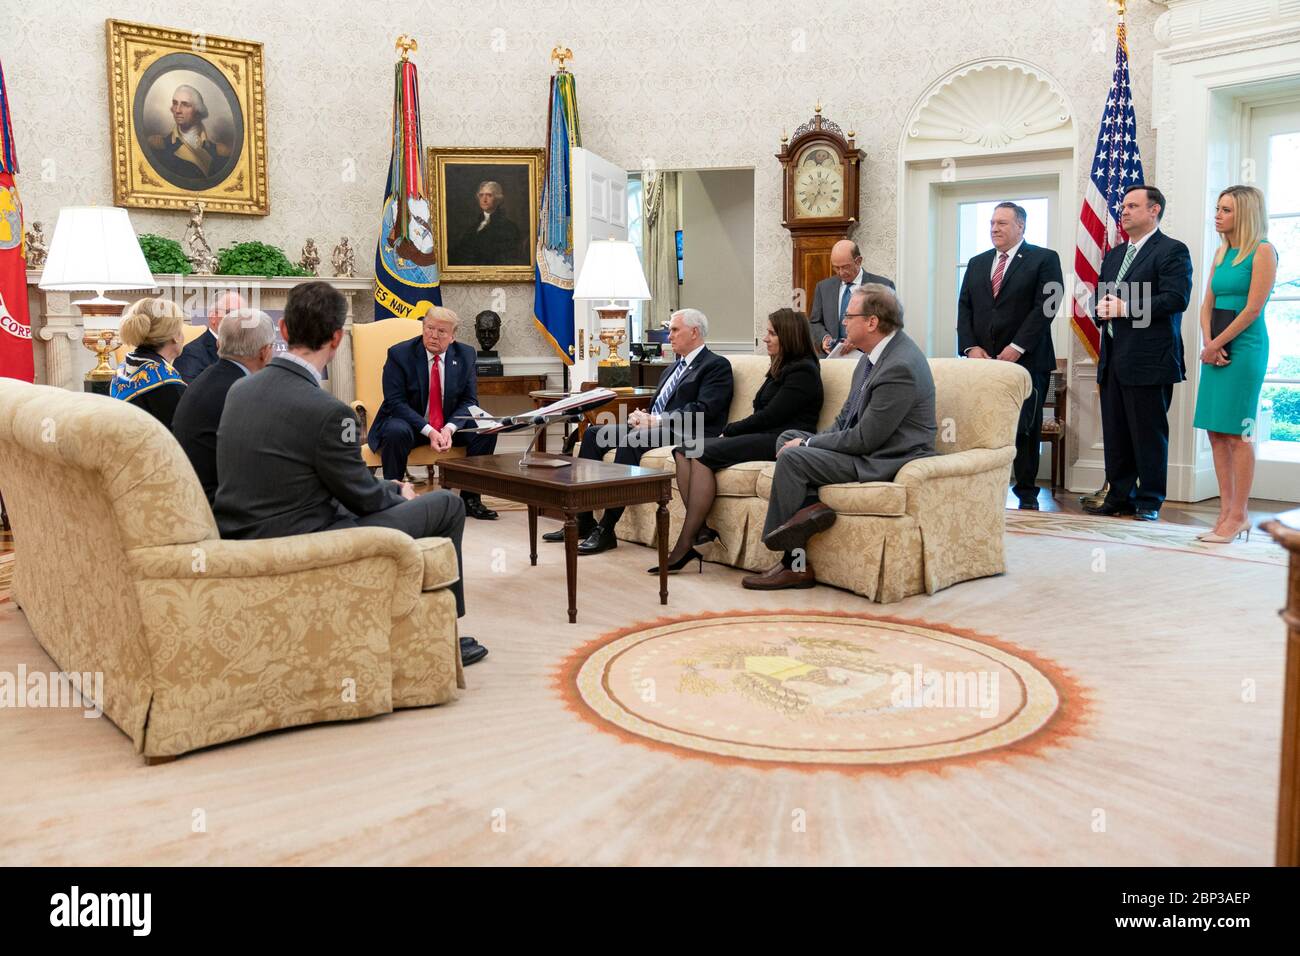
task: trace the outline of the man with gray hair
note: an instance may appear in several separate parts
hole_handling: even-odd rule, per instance
[[[175,369],[179,372],[187,385],[192,385],[202,371],[217,362],[219,356],[217,336],[219,324],[227,313],[245,308],[247,304],[238,292],[231,290],[222,291],[212,300],[207,316],[207,330],[186,345],[174,364]]]
[[[615,463],[638,465],[646,449],[668,444],[683,444],[683,440],[717,436],[725,425],[733,393],[732,364],[706,347],[707,319],[699,310],[687,308],[673,313],[669,326],[669,342],[679,360],[663,372],[650,411],[637,410],[628,416],[626,425],[589,426],[584,434],[579,457],[600,461],[609,450],[615,449]],[[578,515],[579,555],[599,553],[616,547],[615,527],[624,510],[620,507],[607,509],[598,524],[590,511]],[[545,541],[564,542],[564,529],[543,535]]]
[[[271,318],[262,311],[239,308],[227,313],[220,319],[217,330],[218,360],[200,373],[185,390],[173,417],[172,429],[198,476],[210,503],[214,500],[218,484],[216,460],[217,432],[229,390],[234,383],[261,370],[273,358],[274,328]]]

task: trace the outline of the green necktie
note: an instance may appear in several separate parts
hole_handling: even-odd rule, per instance
[[[1137,251],[1137,247],[1134,243],[1129,242],[1119,271],[1117,275],[1116,282],[1122,281],[1129,270],[1136,255]],[[1107,321],[1107,334],[1113,338],[1113,320]]]

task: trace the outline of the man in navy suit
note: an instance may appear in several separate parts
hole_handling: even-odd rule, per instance
[[[584,433],[579,457],[600,461],[609,450],[615,449],[615,463],[637,465],[647,449],[669,444],[683,444],[718,435],[726,423],[733,393],[733,376],[730,362],[706,348],[707,318],[700,310],[687,308],[673,313],[669,327],[669,343],[679,360],[663,372],[650,411],[636,410],[628,416],[626,425],[589,426]],[[578,555],[596,554],[617,547],[615,527],[624,510],[620,507],[606,509],[599,523],[591,512],[580,513]],[[547,542],[564,542],[562,529],[542,536]]]
[[[969,358],[1007,361],[1021,364],[1031,375],[1033,391],[1022,407],[1016,435],[1016,455],[1013,468],[1014,488],[1022,510],[1038,510],[1038,473],[1044,400],[1056,362],[1051,330],[1056,304],[1063,295],[1063,275],[1057,252],[1024,242],[1027,211],[1013,202],[1004,202],[995,207],[990,221],[990,233],[994,248],[973,257],[968,264],[958,300],[958,345],[960,353]]]
[[[1163,234],[1157,227],[1166,207],[1165,197],[1155,186],[1130,186],[1123,199],[1120,221],[1129,241],[1110,250],[1100,269],[1095,316],[1102,330],[1098,374],[1106,476],[1110,489],[1101,505],[1084,507],[1090,513],[1113,516],[1131,516],[1139,520],[1157,520],[1166,490],[1169,427],[1167,417],[1174,385],[1186,378],[1180,320],[1191,298],[1192,262],[1186,245]]]
[[[185,345],[173,365],[188,385],[192,385],[202,371],[218,362],[218,329],[223,318],[231,312],[245,308],[244,300],[239,293],[233,291],[221,292],[213,302],[208,314],[208,328],[199,336]]]
[[[475,434],[475,423],[470,418],[470,406],[477,404],[476,351],[454,339],[459,316],[448,308],[431,307],[422,320],[422,335],[390,347],[383,371],[383,401],[367,434],[369,447],[380,455],[385,479],[402,480],[412,447],[431,444],[436,451],[445,451],[454,445],[465,447],[468,455],[493,455],[497,436]],[[479,519],[496,519],[498,514],[484,506],[478,494],[461,491],[467,515]]]

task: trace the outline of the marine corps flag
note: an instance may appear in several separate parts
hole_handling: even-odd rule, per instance
[[[416,49],[415,41],[402,37],[397,41],[403,55],[395,66],[391,157],[375,263],[375,320],[397,317],[421,319],[430,306],[441,305],[437,261],[428,200],[424,193],[425,160],[421,134],[416,66],[408,58],[409,51]]]
[[[34,381],[34,365],[28,308],[23,216],[19,196],[13,176],[18,170],[7,93],[0,64],[0,375],[30,382]]]
[[[568,366],[574,364],[574,262],[571,193],[571,170],[570,149],[581,146],[574,77],[565,70],[563,62],[567,57],[553,53],[560,61],[559,69],[551,79],[549,119],[536,252],[534,313],[539,330]]]

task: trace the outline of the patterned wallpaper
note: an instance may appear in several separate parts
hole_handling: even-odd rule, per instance
[[[410,0],[360,0],[338,5],[311,0],[234,0],[180,5],[162,0],[85,0],[76,4],[11,4],[0,50],[9,87],[22,173],[18,179],[29,219],[44,219],[48,237],[62,205],[112,202],[104,20],[110,17],[264,42],[271,215],[209,217],[213,248],[249,238],[280,245],[296,260],[306,236],[314,237],[325,261],[342,234],[358,246],[358,272],[371,273],[389,141],[393,39],[403,31],[418,37],[425,146],[543,146],[550,49],[558,40],[574,49],[584,146],[627,168],[753,167],[756,171],[756,328],[768,311],[789,300],[790,241],[780,222],[779,137],[810,117],[816,100],[865,149],[859,239],[869,268],[895,275],[897,151],[906,115],[931,83],[971,59],[1012,55],[1030,61],[1056,78],[1078,112],[1079,151],[1091,156],[1096,120],[1112,72],[1114,14],[1104,0],[832,0],[813,6],[778,0],[630,0],[619,6],[593,0]],[[1130,0],[1130,43],[1143,157],[1152,169],[1155,142],[1149,123],[1154,19],[1166,8],[1152,0]],[[504,306],[503,355],[534,356],[547,352],[531,321],[532,287],[500,286],[494,302]],[[492,285],[444,285],[444,301],[466,318],[494,303]],[[131,211],[137,230],[183,238],[185,213]]]

